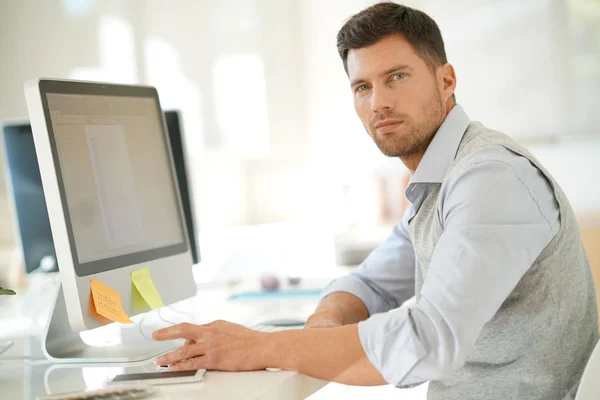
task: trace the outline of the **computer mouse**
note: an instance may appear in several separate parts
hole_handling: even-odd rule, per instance
[[[257,325],[284,326],[303,326],[306,322],[304,319],[295,317],[271,317],[269,318],[265,318],[257,322]]]

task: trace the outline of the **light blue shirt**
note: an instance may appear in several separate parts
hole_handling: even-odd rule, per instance
[[[411,386],[430,380],[444,379],[456,372],[464,364],[482,327],[492,318],[537,257],[558,231],[560,226],[559,208],[551,187],[540,171],[525,158],[501,146],[488,146],[467,156],[446,176],[454,159],[463,135],[471,121],[458,104],[450,112],[440,127],[410,181],[406,193],[410,205],[388,239],[372,252],[356,271],[331,283],[322,294],[323,298],[334,292],[348,292],[362,299],[371,317],[357,325],[361,344],[368,358],[388,382],[399,387]],[[407,224],[419,210],[428,183],[441,183],[446,182],[439,198],[438,216],[445,232],[458,232],[467,229],[478,234],[446,236],[437,243],[417,304],[400,306],[415,293],[415,255]],[[524,234],[515,235],[515,220]],[[516,248],[525,248],[529,251],[510,252]],[[449,362],[449,353],[454,361]]]

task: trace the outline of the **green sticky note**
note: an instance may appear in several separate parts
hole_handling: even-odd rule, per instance
[[[163,302],[158,291],[155,286],[151,278],[150,273],[147,267],[145,267],[138,270],[131,272],[132,282],[135,287],[144,300],[152,309],[156,309],[164,306]]]
[[[12,290],[8,289],[7,289],[0,287],[0,295],[16,295],[16,292]]]

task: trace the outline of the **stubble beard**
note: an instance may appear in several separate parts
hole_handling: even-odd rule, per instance
[[[397,157],[404,158],[419,154],[423,154],[431,142],[443,119],[443,105],[439,92],[436,86],[435,95],[430,103],[422,108],[423,119],[417,122],[405,115],[392,112],[380,115],[370,123],[370,134],[378,147],[383,154],[389,157]],[[375,125],[378,121],[389,119],[402,120],[403,122],[397,129],[403,129],[405,133],[401,133],[394,131],[382,134],[378,134],[375,129]]]

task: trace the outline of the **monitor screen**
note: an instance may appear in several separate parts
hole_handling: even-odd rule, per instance
[[[54,262],[54,269],[57,269],[55,250],[50,225],[30,123],[25,123],[6,124],[3,129],[8,170],[12,185],[12,195],[14,199],[19,239],[21,244],[25,267],[27,273],[37,269],[44,258]],[[172,154],[179,186],[192,257],[195,264],[199,263],[199,251],[196,241],[194,220],[191,203],[191,194],[186,169],[183,140],[180,125],[180,112],[173,110],[164,112],[170,140]]]
[[[31,128],[30,124],[6,124],[3,129],[7,169],[10,180],[19,240],[21,247],[25,269],[27,273],[37,270],[43,259],[53,261],[51,267],[48,263],[44,270],[51,270],[56,269],[56,261],[55,250],[49,220]]]
[[[44,87],[42,101],[44,105],[50,142],[54,156],[58,182],[77,275],[84,276],[181,253],[187,249],[175,188],[168,148],[157,98],[143,93],[77,93],[75,83],[66,93]]]

